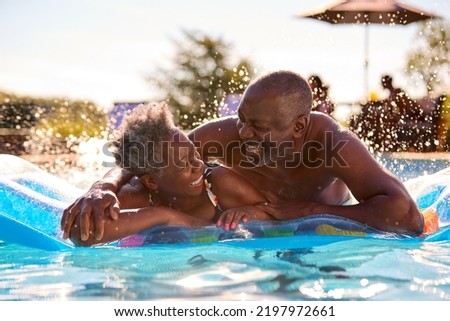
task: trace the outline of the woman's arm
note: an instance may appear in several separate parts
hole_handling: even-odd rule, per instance
[[[80,232],[80,216],[79,214],[70,232],[70,237],[73,242],[80,246],[89,246],[102,243],[110,242],[139,232],[154,226],[159,225],[198,226],[203,226],[211,224],[211,222],[193,217],[178,211],[165,207],[160,206],[156,207],[148,207],[136,209],[121,210],[118,220],[107,219],[104,223],[104,234],[101,242],[95,237],[93,229],[90,230],[87,239],[82,239]]]

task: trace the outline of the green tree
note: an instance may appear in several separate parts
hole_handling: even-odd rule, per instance
[[[107,126],[107,116],[105,111],[89,101],[77,101],[62,99],[29,97],[0,92],[0,129],[5,129],[9,140],[12,134],[19,136],[20,145],[10,152],[17,153],[24,151],[31,153],[64,153],[73,151],[72,147],[76,147],[81,141],[94,137],[99,138],[104,138],[108,135]],[[10,131],[19,129],[23,131],[16,133]]]
[[[103,136],[106,129],[107,119],[106,112],[89,101],[75,101],[63,99],[44,98],[40,98],[21,96],[0,92],[0,128],[18,129],[23,128],[32,128],[38,131],[43,131],[55,138],[67,138],[71,136],[79,137],[83,136],[96,137]]]
[[[240,59],[236,64],[232,64],[230,55],[231,47],[220,38],[215,39],[200,32],[191,32],[183,31],[184,41],[174,41],[176,49],[171,68],[160,68],[148,79],[160,89],[169,105],[173,109],[176,120],[180,127],[186,129],[192,129],[202,122],[219,117],[219,108],[226,109],[228,105],[226,99],[229,95],[242,93],[254,75],[252,67],[246,59]]]
[[[40,117],[47,112],[49,104],[45,99],[14,95],[8,93],[0,92],[0,128],[13,129],[28,129],[33,127],[40,121]]]
[[[428,93],[432,96],[436,96],[445,92],[449,93],[450,79],[450,22],[446,20],[438,19],[429,21],[422,22],[417,35],[416,47],[408,56],[406,72],[413,76],[417,77],[419,83],[424,85]]]
[[[50,108],[50,109],[45,118],[41,118],[40,122],[36,126],[37,130],[43,131],[57,139],[62,139],[72,137],[101,137],[106,129],[107,123],[107,117],[105,111],[88,101],[74,101],[60,100],[54,99]]]
[[[91,138],[105,138],[107,135],[107,116],[105,111],[89,101],[72,101],[55,99],[50,101],[50,104],[44,118],[40,116],[40,120],[32,129],[32,136],[28,143],[28,150],[32,153],[50,153],[55,154],[72,152],[76,151],[78,144]]]

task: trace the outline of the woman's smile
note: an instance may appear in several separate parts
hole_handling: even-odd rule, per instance
[[[194,181],[190,183],[190,186],[195,187],[201,186],[203,182],[203,174],[198,177],[200,178],[198,178]]]

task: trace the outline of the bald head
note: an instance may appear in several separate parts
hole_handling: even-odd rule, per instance
[[[248,89],[255,90],[260,94],[266,97],[276,98],[280,100],[279,108],[288,115],[296,116],[300,114],[305,115],[309,115],[312,105],[312,93],[307,80],[297,73],[289,71],[276,71],[264,75],[257,78],[250,83]]]

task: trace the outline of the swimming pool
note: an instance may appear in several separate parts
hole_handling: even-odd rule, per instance
[[[310,246],[305,242],[299,244],[287,238],[266,239],[261,245],[253,248],[238,248],[225,244],[187,245],[164,245],[153,247],[124,249],[112,248],[81,248],[69,251],[49,252],[0,241],[0,300],[160,300],[164,299],[183,300],[351,300],[450,300],[450,241],[422,242],[415,240],[346,239],[329,244]],[[403,180],[425,174],[431,174],[450,165],[449,161],[398,160],[385,157],[382,162]]]

